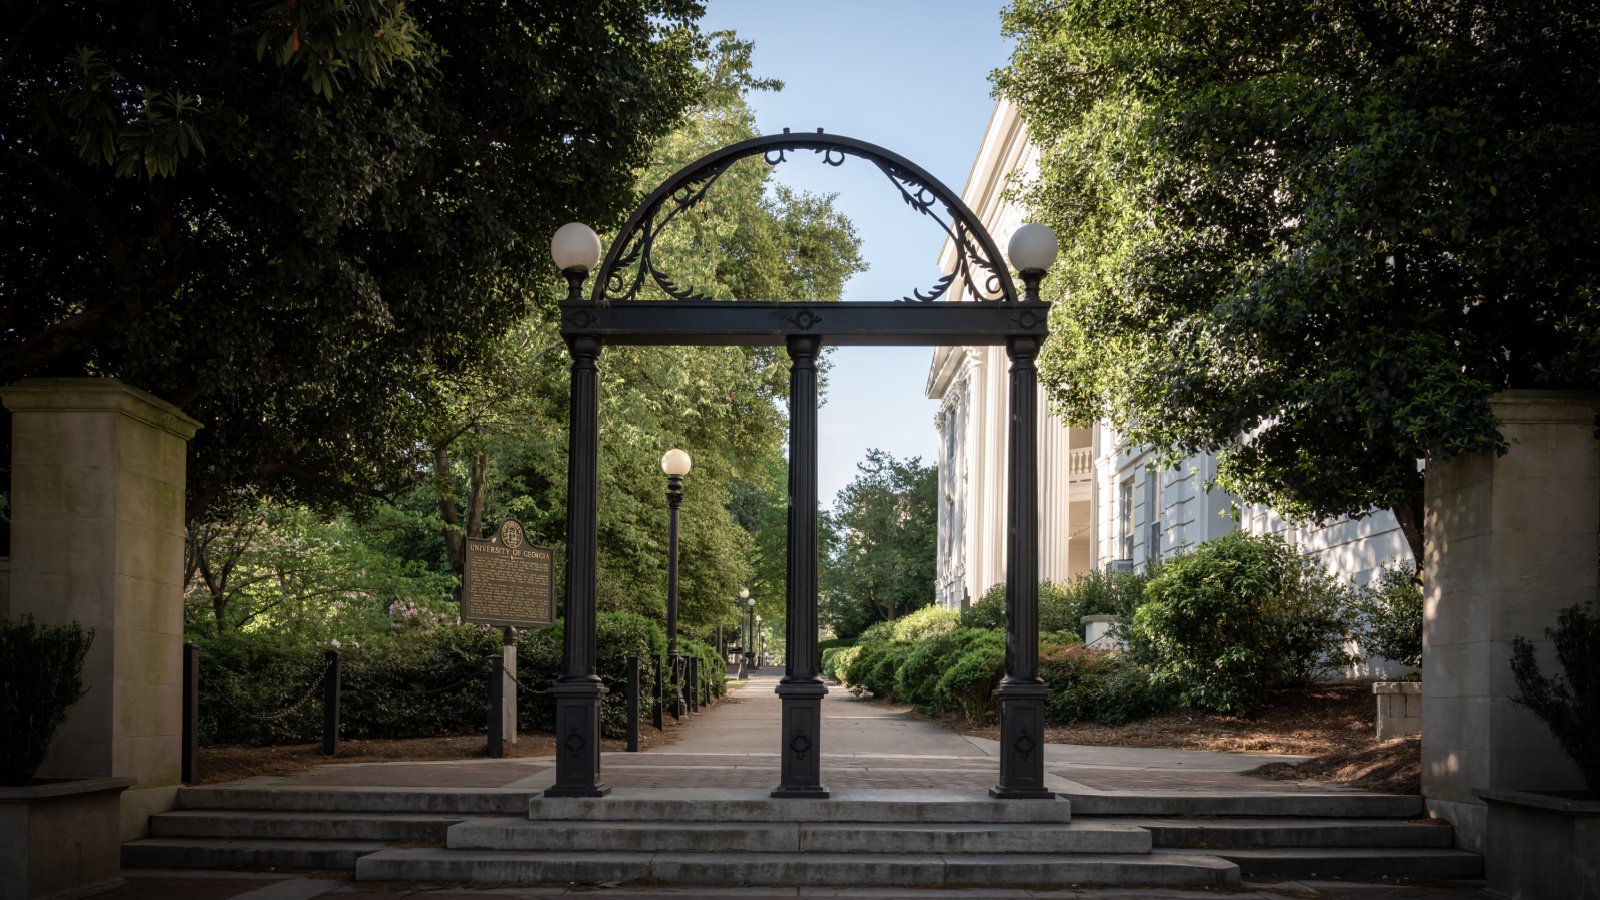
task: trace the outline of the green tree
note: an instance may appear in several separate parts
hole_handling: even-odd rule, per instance
[[[414,514],[397,506],[382,505],[368,521],[360,524],[345,516],[325,519],[303,508],[262,501],[224,520],[191,523],[186,544],[185,612],[188,632],[217,634],[239,630],[269,631],[315,641],[387,631],[392,613],[417,609],[454,620],[455,610],[450,604],[455,578],[394,547],[393,537],[407,531],[428,530],[428,523],[414,521]]]
[[[1559,0],[1416,0],[1404,3],[1310,0],[1264,5],[1243,0],[1015,0],[1005,13],[1005,31],[1019,39],[1009,68],[995,74],[998,90],[1017,103],[1042,154],[1039,178],[1022,192],[1037,216],[1057,229],[1065,253],[1048,286],[1054,336],[1040,361],[1043,379],[1070,420],[1106,419],[1130,439],[1175,458],[1201,451],[1220,451],[1222,482],[1246,500],[1270,503],[1294,518],[1315,519],[1393,509],[1420,561],[1422,478],[1417,461],[1505,448],[1486,400],[1498,389],[1600,387],[1600,260],[1593,239],[1600,199],[1600,18],[1590,6]]]
[[[664,611],[667,514],[659,458],[666,449],[679,446],[694,457],[681,516],[679,619],[689,629],[743,621],[732,600],[757,570],[771,578],[772,507],[783,501],[783,447],[788,360],[780,350],[742,347],[664,348],[608,346],[603,354],[601,406],[600,602],[603,608],[636,612],[659,620]],[[462,387],[451,429],[443,431],[435,459],[442,518],[451,534],[467,534],[503,515],[517,515],[537,541],[559,548],[564,544],[566,468],[566,357],[552,321],[535,313],[497,347],[495,377]],[[674,278],[724,300],[786,297],[837,300],[848,277],[864,268],[852,224],[834,208],[833,197],[789,192],[773,181],[773,168],[756,158],[730,168],[706,199],[656,235],[654,255]],[[647,192],[678,169],[719,147],[756,136],[748,92],[781,86],[751,74],[751,45],[725,32],[712,35],[713,46],[698,74],[697,102],[682,125],[657,143],[653,162],[638,175],[638,189]],[[778,557],[776,582],[751,584],[767,615],[783,606],[782,557]]]
[[[574,11],[558,0],[339,0],[240,4],[175,2],[67,4],[5,0],[0,28],[0,183],[6,211],[0,229],[0,384],[35,375],[114,375],[174,403],[203,423],[190,472],[192,516],[243,485],[322,509],[390,495],[424,472],[448,395],[440,383],[477,367],[495,336],[559,295],[547,243],[553,229],[574,218],[605,228],[619,221],[635,197],[635,175],[698,95],[695,62],[708,48],[694,23],[703,8],[690,0],[621,0]]]
[[[935,557],[937,526],[937,470],[923,465],[918,457],[900,461],[884,451],[872,449],[858,466],[858,476],[838,494],[832,518],[836,530],[823,573],[823,616],[839,637],[853,637],[874,622],[889,620],[932,603],[934,595]]]

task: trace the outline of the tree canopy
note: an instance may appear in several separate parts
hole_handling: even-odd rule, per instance
[[[559,0],[363,0],[359,2],[58,4],[5,0],[0,36],[0,191],[0,384],[39,374],[113,376],[165,398],[202,422],[190,475],[192,516],[241,485],[325,509],[391,493],[418,477],[447,398],[443,383],[478,366],[494,338],[560,295],[546,243],[556,226],[577,218],[602,229],[619,222],[636,195],[635,177],[704,86],[694,64],[709,48],[694,24],[703,9],[689,0],[621,0],[574,11]]]
[[[1222,481],[1246,501],[1270,503],[1296,519],[1322,519],[1392,508],[1420,558],[1422,477],[1417,462],[1503,448],[1487,398],[1506,388],[1600,387],[1600,307],[1595,302],[1600,270],[1600,18],[1591,4],[1551,0],[1295,0],[1267,5],[1243,0],[1013,0],[1004,28],[1019,40],[1009,68],[996,73],[997,90],[1016,101],[1042,154],[1039,175],[1021,196],[1060,235],[1064,256],[1047,284],[1054,337],[1041,358],[1041,372],[1059,407],[1073,421],[1102,420],[1173,459],[1203,451],[1220,451]]]
[[[902,461],[881,450],[872,449],[859,465],[857,477],[837,495],[829,534],[831,542],[823,569],[823,617],[839,637],[853,637],[875,622],[889,620],[933,603],[937,528],[937,470],[915,457]]]
[[[732,600],[746,583],[763,602],[782,607],[782,558],[777,559],[776,590],[771,584],[773,528],[782,546],[784,403],[787,396],[787,356],[768,347],[640,347],[608,345],[601,358],[600,604],[659,618],[665,605],[666,513],[659,459],[670,446],[688,450],[695,464],[685,483],[680,556],[680,621],[688,628],[733,622]],[[565,542],[566,366],[553,318],[534,313],[494,349],[498,363],[487,378],[462,386],[451,422],[436,444],[441,508],[449,534],[470,534],[502,515],[517,515],[538,541],[558,548]],[[852,224],[835,208],[833,196],[790,192],[775,182],[771,165],[753,158],[731,168],[702,202],[656,235],[655,256],[668,271],[721,299],[803,297],[837,301],[849,276],[864,268]],[[751,45],[724,31],[711,36],[712,47],[697,75],[703,82],[683,124],[659,141],[651,164],[637,175],[640,194],[707,152],[756,135],[748,92],[781,88],[778,82],[752,76]],[[450,512],[456,497],[467,498],[467,516]]]

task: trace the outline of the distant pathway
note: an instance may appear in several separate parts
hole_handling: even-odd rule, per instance
[[[918,716],[908,707],[859,700],[841,686],[832,686],[824,702],[820,746],[824,788],[985,790],[998,781],[998,741],[962,735]],[[605,752],[602,764],[602,783],[615,788],[767,788],[780,781],[778,671],[769,669],[744,682],[730,682],[730,698],[668,727],[671,741],[641,753]],[[1301,760],[1291,756],[1049,744],[1045,748],[1046,788],[1075,795],[1131,791],[1261,793],[1340,790],[1323,785],[1261,780],[1238,774],[1267,762]],[[496,760],[328,764],[291,776],[248,779],[257,786],[500,788],[540,792],[554,782],[554,759],[547,756]]]

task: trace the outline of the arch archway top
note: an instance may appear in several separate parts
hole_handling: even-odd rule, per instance
[[[783,133],[760,136],[721,148],[682,168],[656,188],[639,206],[613,241],[595,280],[590,299],[597,304],[635,300],[647,283],[652,283],[668,296],[681,302],[714,300],[693,286],[680,287],[657,266],[652,254],[656,237],[680,215],[695,206],[735,162],[760,154],[770,167],[784,163],[789,152],[808,150],[821,155],[823,164],[838,167],[851,156],[873,163],[897,189],[903,201],[915,211],[934,220],[958,248],[955,270],[941,277],[928,290],[914,289],[900,300],[907,302],[929,302],[940,299],[959,278],[974,299],[1017,302],[1015,283],[990,233],[957,194],[916,164],[880,146],[849,137],[827,134],[820,128],[814,133]]]

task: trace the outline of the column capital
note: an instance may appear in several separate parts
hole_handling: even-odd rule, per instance
[[[174,405],[114,378],[28,378],[0,388],[0,401],[13,412],[117,412],[172,434],[187,441],[203,426]]]

